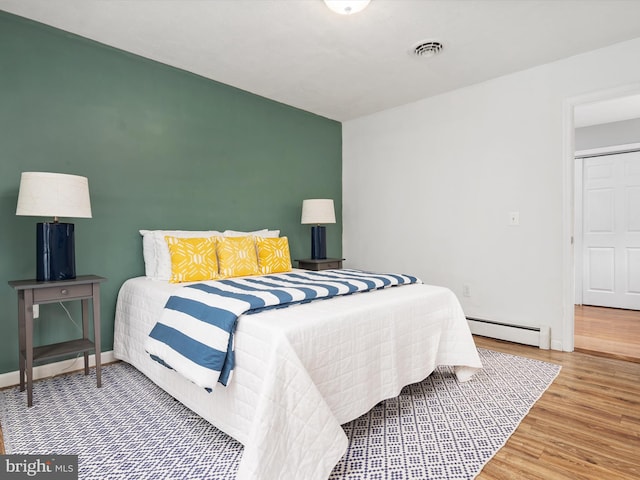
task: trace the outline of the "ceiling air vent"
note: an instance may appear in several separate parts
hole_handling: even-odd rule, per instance
[[[436,55],[442,51],[443,47],[442,43],[434,40],[428,40],[420,43],[413,48],[413,54],[418,57],[428,58]]]

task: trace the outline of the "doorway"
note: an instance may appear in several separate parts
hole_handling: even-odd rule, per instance
[[[627,141],[630,145],[618,148],[595,148],[574,162],[574,225],[572,241],[575,237],[573,278],[574,296],[572,341],[574,349],[640,362],[640,147],[637,127],[639,120],[633,126],[631,135]],[[581,105],[593,106],[608,101],[594,102],[592,98],[589,102],[576,101],[572,106],[574,117],[573,134],[577,137],[578,117]],[[609,96],[609,104],[634,103],[629,96]],[[603,123],[619,121],[611,117]],[[580,146],[576,139],[574,150]],[[640,118],[640,111],[635,115]]]
[[[575,204],[576,220],[575,225],[576,251],[575,274],[576,295],[574,321],[574,345],[576,350],[633,361],[640,363],[640,258],[636,255],[640,250],[640,151],[624,153],[599,154],[576,159],[575,178],[576,197]],[[630,145],[626,149],[631,150],[637,147]],[[576,157],[588,154],[581,152]]]

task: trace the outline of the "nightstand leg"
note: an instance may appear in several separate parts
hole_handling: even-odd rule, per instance
[[[20,391],[25,391],[25,372],[26,368],[25,364],[26,346],[25,317],[25,308],[24,291],[19,291],[18,296],[18,318],[19,340],[19,360],[20,382]]]
[[[95,359],[96,376],[97,388],[101,387],[101,342],[100,319],[100,283],[93,283],[93,295],[92,299],[93,309],[94,335]]]
[[[24,308],[25,340],[25,371],[26,377],[27,399],[28,408],[33,405],[33,290],[27,288],[24,292]]]
[[[89,339],[89,325],[88,318],[89,312],[88,303],[88,299],[84,299],[81,301],[82,311],[82,319],[83,339]],[[84,362],[84,371],[85,375],[89,375],[89,351],[83,352]]]

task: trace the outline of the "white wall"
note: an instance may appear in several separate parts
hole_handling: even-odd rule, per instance
[[[568,249],[563,246],[563,171],[566,153],[563,147],[563,112],[565,99],[640,82],[640,38],[489,81],[343,123],[343,253],[348,267],[415,273],[426,282],[450,287],[458,296],[468,316],[523,325],[550,325],[553,349],[563,349],[563,263]],[[520,211],[520,227],[508,226],[509,212]],[[470,298],[461,295],[464,283],[470,286]]]
[[[592,149],[609,146],[616,146],[620,145],[640,143],[640,118],[627,120],[589,126],[575,129],[575,147],[576,151]]]

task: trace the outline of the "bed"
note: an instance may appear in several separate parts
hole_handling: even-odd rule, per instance
[[[236,478],[260,480],[289,479],[324,480],[345,452],[348,442],[341,425],[360,416],[382,400],[396,396],[404,386],[423,380],[439,365],[453,365],[459,381],[468,381],[482,365],[463,313],[455,295],[446,288],[418,283],[301,304],[239,317],[235,334],[235,369],[228,387],[219,386],[210,393],[152,359],[144,350],[145,341],[169,297],[180,289],[180,285],[139,277],[126,280],[119,292],[115,318],[114,351],[116,357],[133,365],[180,402],[245,446]]]

